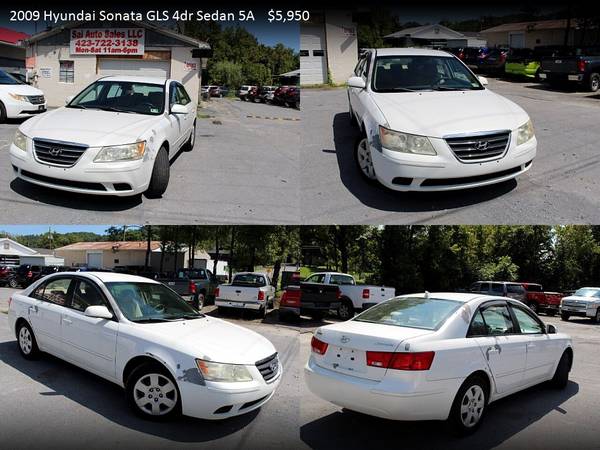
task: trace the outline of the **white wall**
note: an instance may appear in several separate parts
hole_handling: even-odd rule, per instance
[[[358,61],[358,48],[356,24],[352,22],[352,12],[334,11],[326,13],[326,28],[327,50],[328,65],[333,83],[340,84],[345,83],[352,74],[355,67]]]

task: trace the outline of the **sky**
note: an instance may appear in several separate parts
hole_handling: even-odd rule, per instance
[[[46,233],[48,232],[50,227],[54,231],[59,233],[76,232],[91,232],[102,235],[106,234],[105,232],[111,225],[0,225],[0,232],[6,232],[12,235],[34,235]]]

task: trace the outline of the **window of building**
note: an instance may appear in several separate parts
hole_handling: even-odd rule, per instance
[[[313,56],[315,56],[316,58],[316,56],[320,57],[324,56],[324,51],[322,50],[313,50]]]
[[[65,83],[74,83],[74,61],[71,60],[59,61],[60,66],[59,75],[59,81]]]
[[[300,50],[299,55],[299,56],[304,57],[310,56],[309,55],[309,50]]]

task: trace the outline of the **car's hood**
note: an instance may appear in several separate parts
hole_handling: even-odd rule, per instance
[[[135,326],[137,332],[153,342],[179,351],[196,358],[207,359],[219,362],[253,365],[258,361],[274,354],[276,350],[270,341],[259,334],[246,328],[213,317],[204,318],[182,321],[159,323],[137,324]]]
[[[502,130],[506,129],[513,130],[527,122],[528,116],[526,112],[516,104],[505,98],[486,89],[469,91],[450,91],[380,93],[373,93],[373,98],[377,106],[385,117],[390,129],[415,134],[440,138],[447,135]]]
[[[36,88],[29,85],[25,84],[10,85],[0,84],[0,92],[12,93],[31,96],[43,95],[42,91]]]
[[[574,301],[588,303],[600,302],[600,298],[594,297],[590,297],[576,296],[575,295],[571,296],[563,297],[562,301]]]
[[[41,138],[85,144],[92,147],[133,143],[146,131],[160,120],[162,116],[154,116],[130,113],[121,113],[98,110],[88,110],[62,107],[32,118],[25,122],[19,127],[20,131],[31,138]]]

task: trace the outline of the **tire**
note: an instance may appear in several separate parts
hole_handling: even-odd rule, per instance
[[[22,321],[17,328],[17,343],[21,354],[25,359],[29,360],[33,360],[39,358],[40,352],[33,331],[28,323],[24,321]]]
[[[198,311],[202,310],[203,307],[205,303],[205,295],[202,293],[200,293],[196,295],[194,299],[194,305]]]
[[[555,316],[556,314],[556,310],[552,309],[546,309],[546,314],[551,317]]]
[[[594,323],[600,323],[600,307],[598,307],[595,315],[592,319]]]
[[[261,319],[262,320],[266,318],[267,312],[267,304],[264,305],[264,306],[260,308],[257,312],[257,318]]]
[[[598,73],[592,73],[589,80],[588,85],[588,90],[591,92],[597,92],[600,88],[600,74]]]
[[[9,279],[8,284],[9,287],[15,289],[19,287],[19,284],[17,279],[13,277]]]
[[[565,351],[562,355],[557,366],[555,373],[553,377],[550,382],[551,386],[557,389],[563,389],[567,386],[568,382],[569,373],[572,365],[571,356],[569,352]]]
[[[350,320],[353,316],[354,318],[354,308],[352,303],[348,300],[343,300],[338,310],[338,315],[340,319],[345,320]]]
[[[168,185],[170,174],[170,167],[168,154],[165,148],[161,147],[156,157],[152,174],[149,186],[145,194],[147,198],[160,198],[166,190]]]
[[[452,431],[461,436],[472,434],[477,430],[483,421],[485,414],[489,395],[487,391],[487,384],[481,376],[474,375],[466,379],[459,389],[453,402],[448,421]]]
[[[357,167],[363,179],[364,179],[370,183],[375,183],[376,179],[375,170],[373,166],[368,140],[364,134],[356,140],[354,151],[354,159]]]
[[[358,122],[355,117],[353,109],[349,100],[349,107],[350,123],[352,126],[353,127],[358,127]]]
[[[568,321],[570,317],[570,314],[565,312],[561,312],[560,317],[561,315],[561,320],[564,321]]]
[[[187,152],[193,150],[195,144],[196,126],[196,122],[194,122],[192,132],[190,135],[190,137],[183,147],[183,150]]]
[[[5,122],[7,118],[7,114],[6,109],[3,103],[1,101],[0,104],[0,123],[4,123]]]
[[[534,302],[529,302],[528,305],[531,310],[536,314],[538,314],[539,311],[538,304]]]
[[[129,405],[138,416],[146,419],[160,421],[172,418],[181,414],[181,396],[178,389],[177,384],[171,375],[164,367],[157,363],[144,363],[133,370],[126,382],[126,393]]]

